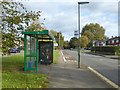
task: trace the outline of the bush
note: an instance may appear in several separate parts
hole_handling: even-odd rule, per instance
[[[118,46],[95,46],[97,47],[93,47],[92,46],[91,51],[96,52],[101,52],[105,54],[105,53],[108,54],[113,54],[111,55],[115,54],[113,55],[117,54],[115,55],[120,55],[120,47]]]
[[[118,45],[115,49],[115,51],[116,55],[120,56],[120,47]]]

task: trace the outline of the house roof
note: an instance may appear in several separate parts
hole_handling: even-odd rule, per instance
[[[95,43],[102,42],[106,42],[107,40],[108,39],[104,40],[99,40],[97,41],[96,39]]]
[[[119,40],[120,40],[120,36],[116,37],[114,37],[107,40],[107,41],[116,39]]]

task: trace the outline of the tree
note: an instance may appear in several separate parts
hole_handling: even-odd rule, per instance
[[[69,42],[68,41],[64,41],[63,47],[66,49],[70,48],[69,47]]]
[[[54,37],[56,36],[58,32],[53,30],[50,30],[49,33],[51,35]]]
[[[83,35],[82,35],[80,39],[80,47],[83,48],[87,47],[88,41],[88,37]]]
[[[64,41],[64,37],[61,32],[58,32],[54,30],[50,30],[49,33],[51,36],[52,34],[52,38],[53,36],[58,44],[58,47],[60,44],[60,48],[63,47]],[[59,44],[59,42],[60,42],[60,43]]]
[[[32,11],[28,12],[24,6],[22,6],[24,5],[18,2],[9,1],[9,2],[2,1],[0,5],[2,6],[2,24],[1,22],[0,27],[3,30],[1,31],[2,37],[2,51],[4,54],[8,52],[9,48],[12,48],[16,46],[17,45],[18,47],[18,44],[16,43],[18,40],[19,42],[22,37],[21,31],[26,30],[27,30],[28,25],[29,27],[29,22],[36,21],[34,20],[39,19],[41,11],[36,12],[34,11],[35,12]]]
[[[70,46],[70,48],[77,48],[78,46],[78,38],[74,37],[73,36],[70,40],[69,44]]]
[[[63,37],[61,32],[57,32],[57,35],[54,36],[56,41],[58,43],[58,47],[59,45],[61,49],[63,47],[64,39],[64,35]]]
[[[40,23],[39,19],[36,20],[29,25],[31,26],[28,26],[26,31],[42,31],[43,27],[41,25],[44,23]]]
[[[88,39],[88,46],[87,44],[88,47],[92,46],[92,42],[94,41],[94,34],[91,32],[87,31],[86,30],[84,35],[86,35]]]
[[[83,27],[82,31],[82,35],[86,35],[88,37],[89,41],[89,46],[92,46],[92,42],[95,40],[104,40],[105,38],[105,34],[104,36],[105,32],[105,29],[97,23],[93,24],[95,23],[89,23],[91,24],[87,24]]]

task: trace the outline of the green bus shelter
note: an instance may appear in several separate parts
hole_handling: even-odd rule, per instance
[[[38,62],[49,63],[49,64],[53,62],[53,39],[49,34],[48,30],[45,30],[41,31],[23,31],[22,34],[24,34],[24,71],[31,70],[36,70],[37,73],[38,71]]]

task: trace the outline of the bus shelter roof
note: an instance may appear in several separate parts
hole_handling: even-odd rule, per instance
[[[23,31],[22,34],[29,35],[29,36],[33,36],[34,37],[36,35],[38,35],[38,39],[47,39],[52,40],[53,39],[51,35],[49,34],[48,30],[44,30],[40,31]]]

